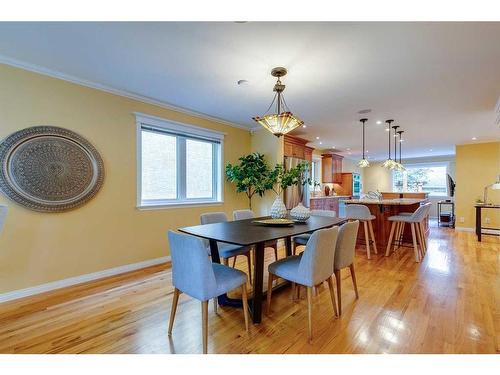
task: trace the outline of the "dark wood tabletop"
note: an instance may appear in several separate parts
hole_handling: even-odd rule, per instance
[[[255,223],[252,221],[266,219],[270,217],[263,217],[251,219],[201,225],[179,228],[180,232],[211,240],[245,246],[252,245],[257,243],[280,239],[334,226],[345,222],[345,219],[328,217],[312,216],[304,223],[295,223],[291,226],[268,226]]]

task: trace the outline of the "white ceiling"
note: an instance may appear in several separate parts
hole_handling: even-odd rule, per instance
[[[455,144],[486,141],[500,139],[500,128],[494,124],[494,108],[500,94],[500,23],[338,23],[284,22],[212,23],[170,22],[155,23],[0,23],[0,62],[9,58],[116,89],[122,90],[247,126],[251,128],[257,126],[250,118],[264,113],[271,101],[274,78],[269,75],[274,66],[285,66],[290,72],[282,81],[287,85],[285,97],[292,111],[304,120],[308,127],[299,131],[319,148],[335,147],[347,156],[358,157],[361,147],[358,109],[372,109],[367,126],[367,148],[372,159],[384,159],[387,152],[387,132],[376,121],[394,118],[404,131],[404,157],[453,154]],[[241,79],[249,80],[248,86],[238,86],[236,82]]]

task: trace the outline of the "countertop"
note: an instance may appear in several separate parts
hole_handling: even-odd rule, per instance
[[[349,198],[352,196],[340,195],[330,195],[328,196],[311,196],[310,199],[328,199]]]
[[[345,203],[350,204],[363,204],[367,205],[371,204],[382,205],[412,205],[423,202],[427,202],[429,199],[423,199],[403,198],[398,199],[380,199],[382,200],[374,199],[350,199],[345,201]]]

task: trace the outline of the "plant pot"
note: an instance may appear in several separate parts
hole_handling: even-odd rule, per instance
[[[304,206],[302,205],[304,204],[300,203],[297,206],[290,211],[290,214],[293,219],[300,221],[306,221],[311,215],[310,210]]]
[[[271,217],[276,219],[281,218],[285,218],[287,215],[287,210],[285,205],[281,197],[277,196],[271,207]]]

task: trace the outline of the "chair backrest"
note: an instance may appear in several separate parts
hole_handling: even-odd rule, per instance
[[[338,230],[338,226],[331,228],[318,230],[313,233],[308,241],[299,264],[298,271],[301,277],[308,286],[313,286],[325,280],[332,275]]]
[[[254,218],[254,214],[252,210],[248,209],[245,209],[241,210],[237,210],[233,211],[233,220],[241,220],[250,219]]]
[[[199,300],[204,301],[211,297],[217,289],[215,276],[211,262],[207,256],[206,249],[202,240],[196,237],[179,233],[172,231],[168,231],[168,238],[170,249],[172,265],[173,285],[181,291]]]
[[[311,215],[314,216],[332,217],[336,217],[336,212],[331,210],[311,210]]]
[[[358,204],[347,204],[345,208],[346,216],[347,219],[358,219],[362,220],[364,219],[369,220],[369,219],[371,215],[370,211],[367,206]]]
[[[355,250],[356,243],[359,225],[359,221],[354,221],[343,224],[339,229],[336,246],[334,262],[334,270],[339,270],[348,266],[352,264],[354,260]]]
[[[202,225],[207,224],[225,222],[229,221],[228,220],[226,214],[223,212],[212,212],[210,213],[204,213],[200,215],[200,221]]]
[[[0,205],[0,233],[2,232],[3,228],[4,225],[6,220],[7,212],[8,209],[6,205]]]
[[[422,205],[414,211],[411,217],[412,221],[417,221],[419,222],[423,220],[430,209],[430,202],[428,206],[427,204]]]

